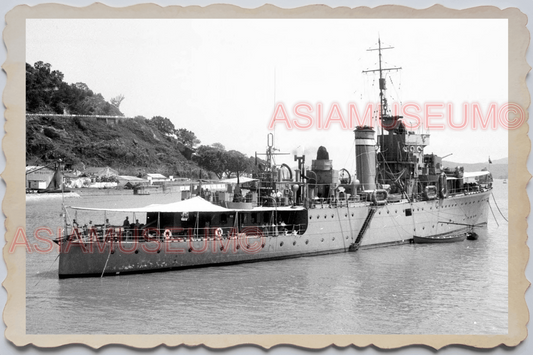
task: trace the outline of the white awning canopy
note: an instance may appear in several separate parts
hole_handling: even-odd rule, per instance
[[[198,196],[190,199],[167,204],[152,204],[147,206],[135,208],[123,208],[113,209],[99,208],[81,207],[69,206],[69,208],[77,210],[96,211],[123,212],[141,213],[156,212],[168,213],[189,212],[253,212],[271,211],[275,210],[279,212],[286,211],[295,211],[304,210],[304,208],[300,206],[289,206],[267,207],[259,207],[243,209],[230,209],[217,205],[211,203]]]
[[[476,172],[464,172],[463,175],[464,178],[470,178],[482,176],[488,175],[491,173],[488,171],[478,171]]]
[[[258,181],[258,179],[256,179],[245,177],[239,177],[239,183],[245,183],[249,182]],[[222,183],[226,183],[237,184],[237,178],[230,178],[228,179],[220,180],[217,182]]]
[[[76,210],[101,211],[124,212],[146,213],[149,212],[169,212],[173,213],[178,212],[218,212],[231,211],[231,210],[211,203],[200,197],[195,197],[190,199],[167,204],[152,204],[147,206],[135,208],[126,208],[112,209],[100,208],[78,207],[69,207]]]
[[[490,180],[490,172],[488,171],[478,171],[476,172],[464,172],[463,177],[464,181],[468,183],[483,182],[487,182],[487,180]]]

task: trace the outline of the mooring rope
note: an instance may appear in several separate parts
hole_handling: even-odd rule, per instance
[[[496,223],[497,223],[497,224],[499,228],[499,224],[496,218],[490,203],[489,202],[489,206],[492,213],[493,217],[494,218]]]
[[[504,218],[507,223],[508,221],[508,219],[504,216],[499,207],[495,198],[494,194],[491,191],[491,194],[498,210],[503,218]]]
[[[60,254],[61,253],[59,253],[51,264],[48,270],[46,271],[49,272],[52,267],[57,259],[59,258]],[[33,286],[35,287],[39,284],[41,280],[37,280],[39,281]]]

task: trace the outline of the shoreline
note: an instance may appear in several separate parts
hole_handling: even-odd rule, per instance
[[[81,188],[75,188],[73,189],[69,189],[69,192],[64,193],[65,198],[78,198],[86,196],[106,196],[110,195],[123,196],[134,196],[134,190],[130,189],[103,189]],[[33,201],[37,200],[46,199],[62,198],[63,194],[61,193],[26,193],[26,201]],[[149,190],[149,195],[157,195],[177,193],[172,191],[164,191],[158,188],[154,188]],[[141,196],[147,196],[145,195],[138,195]]]

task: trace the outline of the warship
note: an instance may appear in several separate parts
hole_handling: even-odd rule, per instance
[[[276,165],[273,158],[276,154],[272,134],[268,135],[264,164],[257,163],[255,175],[249,178],[228,182],[229,189],[223,193],[204,195],[198,185],[198,196],[168,204],[154,204],[138,208],[108,209],[64,206],[66,210],[85,211],[101,211],[103,223],[82,228],[65,213],[65,236],[55,241],[60,245],[59,278],[128,274],[271,260],[336,253],[415,242],[436,243],[477,239],[476,229],[487,225],[492,179],[489,171],[465,173],[463,167],[445,168],[440,156],[423,153],[431,135],[408,130],[401,117],[390,115],[385,93],[386,87],[383,73],[390,69],[381,68],[381,42],[378,40],[379,68],[373,71],[379,73],[380,107],[378,133],[370,126],[359,126],[354,130],[357,174],[353,176],[345,169],[335,170],[326,148],[320,147],[310,167],[305,164],[306,156],[293,156],[298,168],[292,169],[286,164]],[[113,225],[104,217],[111,212],[123,212],[134,217],[141,216],[141,222]]]

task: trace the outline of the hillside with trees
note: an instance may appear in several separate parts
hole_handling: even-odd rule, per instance
[[[83,83],[68,84],[63,81],[64,74],[57,70],[52,70],[50,64],[39,61],[32,66],[26,63],[26,113],[49,113],[66,114],[123,116],[119,109],[120,102],[124,99],[120,95],[112,99],[113,104],[106,101],[101,94],[96,94]]]
[[[95,93],[84,83],[67,84],[63,81],[64,75],[60,72],[52,69],[50,64],[38,62],[33,66],[26,64],[26,115],[26,165],[44,165],[55,162],[60,159],[68,165],[79,170],[91,166],[108,166],[126,175],[136,175],[148,173],[159,173],[176,177],[219,178],[252,173],[255,159],[233,150],[227,151],[221,143],[216,143],[211,146],[203,145],[193,132],[185,128],[176,128],[169,118],[156,115],[150,119],[141,116],[125,118],[119,107],[125,96],[119,95],[106,102],[101,94]],[[95,116],[122,116],[111,123],[93,118]]]

